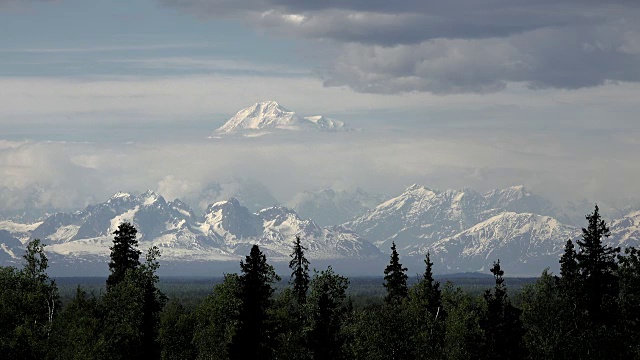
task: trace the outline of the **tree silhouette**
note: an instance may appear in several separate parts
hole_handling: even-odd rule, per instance
[[[309,262],[304,255],[305,248],[301,245],[301,240],[299,236],[296,236],[293,252],[290,254],[291,260],[288,267],[292,270],[291,277],[293,285],[293,292],[299,306],[302,306],[306,301],[307,294],[309,287],[310,280],[309,271]]]
[[[399,256],[396,250],[395,242],[394,241],[391,248],[392,252],[389,265],[388,264],[384,271],[384,287],[388,290],[385,299],[386,304],[398,303],[407,297],[408,291],[407,284],[406,284],[408,276],[406,274],[407,268],[403,268],[401,263],[399,261]]]
[[[592,319],[598,322],[611,320],[616,321],[611,316],[612,308],[603,304],[612,300],[618,292],[618,284],[616,272],[618,268],[616,256],[620,251],[619,247],[614,248],[603,244],[603,240],[610,236],[610,231],[604,220],[601,219],[597,204],[593,212],[586,216],[588,227],[582,229],[582,239],[577,241],[580,250],[576,255],[576,259],[583,285],[582,292],[586,298],[587,311]]]
[[[231,345],[230,354],[232,359],[271,359],[273,350],[270,338],[270,328],[268,322],[268,310],[271,304],[271,297],[274,291],[273,283],[280,280],[272,266],[266,262],[266,256],[262,253],[257,245],[253,245],[250,252],[245,261],[241,261],[241,270],[242,274],[239,278],[239,294],[242,304],[238,318],[239,326]]]
[[[495,283],[494,291],[486,290],[484,297],[487,307],[487,313],[482,325],[486,338],[486,354],[492,358],[497,359],[518,359],[525,358],[524,353],[523,340],[524,330],[520,318],[521,311],[512,305],[508,297],[506,288],[503,277],[504,273],[500,266],[500,261],[498,260],[489,271],[494,275]]]
[[[111,273],[107,279],[107,290],[111,287],[122,281],[125,277],[127,270],[137,268],[140,264],[139,259],[141,252],[138,248],[138,242],[136,238],[137,232],[136,228],[130,222],[123,222],[113,234],[115,235],[113,242],[113,246],[110,247],[111,252],[110,257],[109,268]]]

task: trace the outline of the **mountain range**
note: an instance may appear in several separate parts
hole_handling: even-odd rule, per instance
[[[381,195],[372,195],[361,189],[351,191],[323,190],[297,194],[286,206],[278,205],[252,210],[234,198],[210,204],[200,216],[181,200],[166,201],[160,194],[150,191],[137,195],[124,192],[116,193],[105,202],[89,206],[80,211],[55,213],[38,222],[23,224],[12,221],[0,221],[0,264],[16,264],[28,239],[39,238],[47,245],[47,250],[58,263],[90,263],[107,259],[114,231],[121,222],[130,221],[138,230],[141,249],[156,245],[162,249],[163,261],[184,263],[237,261],[247,254],[252,244],[258,244],[272,261],[287,263],[294,236],[300,236],[311,260],[340,261],[356,266],[363,263],[383,265],[388,259],[389,248],[394,241],[406,264],[419,266],[428,251],[441,272],[487,271],[493,261],[498,260],[514,275],[537,275],[547,266],[557,272],[558,259],[567,240],[580,238],[582,224],[571,223],[572,217],[549,201],[520,186],[516,186],[480,193],[468,188],[462,189],[436,190],[413,184],[400,194],[385,200]],[[609,221],[612,236],[605,240],[613,246],[640,246],[640,211],[632,211],[623,216]]]

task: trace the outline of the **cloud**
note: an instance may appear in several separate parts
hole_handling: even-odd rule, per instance
[[[80,208],[90,203],[101,202],[117,191],[132,191],[157,190],[169,200],[177,197],[189,201],[201,209],[208,203],[232,195],[249,184],[252,189],[259,189],[258,182],[267,188],[257,193],[272,193],[278,201],[285,202],[298,192],[339,183],[349,187],[359,186],[371,191],[395,194],[414,182],[434,188],[460,188],[468,186],[480,191],[517,184],[522,184],[559,202],[587,198],[601,203],[626,202],[635,192],[640,171],[635,155],[640,151],[638,142],[602,142],[602,135],[595,132],[591,135],[558,136],[537,130],[518,133],[483,130],[462,131],[456,128],[435,130],[414,129],[406,132],[369,131],[333,134],[329,142],[325,134],[309,134],[301,144],[298,134],[248,139],[226,139],[185,143],[173,142],[129,144],[41,142],[5,142],[0,149],[0,209],[22,209],[33,201],[36,207]]]
[[[185,76],[137,77],[46,78],[30,77],[0,77],[0,123],[15,125],[18,121],[98,124],[102,121],[111,123],[120,121],[129,122],[143,118],[155,121],[213,115],[222,113],[231,114],[256,102],[275,99],[307,116],[317,113],[383,109],[395,107],[414,108],[423,106],[426,97],[414,95],[392,98],[359,94],[348,89],[336,88],[323,88],[317,78],[308,76],[282,77],[278,76],[216,75],[190,75]]]
[[[442,94],[457,93],[486,93],[504,90],[507,83],[520,82],[531,88],[554,88],[573,89],[596,86],[615,81],[636,82],[640,80],[640,10],[635,2],[625,0],[610,2],[567,0],[555,1],[498,0],[494,1],[461,0],[453,1],[366,1],[360,0],[328,1],[258,0],[243,1],[159,0],[162,4],[197,13],[199,17],[224,18],[239,18],[258,28],[284,36],[299,37],[315,41],[311,46],[327,48],[325,64],[320,71],[327,86],[346,85],[360,92],[383,93],[429,92]]]
[[[298,69],[287,66],[217,58],[166,57],[160,58],[121,59],[117,60],[103,60],[107,63],[125,64],[140,69],[160,70],[169,71],[175,70],[182,71],[189,71],[221,73],[239,73],[245,75],[249,74],[279,76],[308,76],[312,74],[307,70]]]

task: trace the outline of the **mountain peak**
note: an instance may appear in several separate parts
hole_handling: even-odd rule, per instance
[[[110,199],[128,198],[130,198],[132,195],[130,193],[126,192],[117,191],[114,195],[112,195]]]
[[[431,192],[432,190],[424,186],[423,186],[416,184],[412,184],[412,185],[406,188],[404,192],[405,193],[428,192]]]
[[[275,128],[285,127],[294,125],[300,121],[300,118],[293,112],[283,107],[275,101],[263,101],[255,104],[239,111],[228,121],[221,127],[216,130],[217,133],[224,133],[233,132],[239,130],[255,130]]]
[[[214,132],[218,134],[223,133],[232,133],[242,131],[273,130],[318,130],[333,131],[346,129],[344,122],[322,116],[323,115],[316,116],[302,117],[280,105],[278,102],[271,100],[256,103],[253,105],[239,111],[222,126]]]
[[[142,194],[139,198],[143,205],[149,205],[153,204],[161,198],[161,196],[153,191],[151,190],[147,190],[146,192]]]
[[[262,106],[263,107],[280,107],[279,103],[276,101],[272,100],[269,100],[261,102],[255,104],[254,107]]]

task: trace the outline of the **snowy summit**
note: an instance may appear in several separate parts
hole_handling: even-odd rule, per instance
[[[221,127],[216,129],[212,137],[220,134],[237,133],[244,133],[255,136],[262,135],[271,131],[278,130],[298,131],[305,130],[340,131],[348,130],[344,122],[326,117],[321,115],[302,117],[295,113],[283,107],[275,101],[267,101],[258,103],[250,107],[241,110]]]

